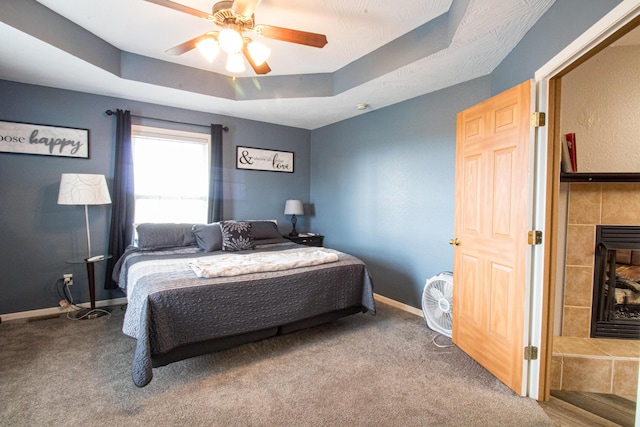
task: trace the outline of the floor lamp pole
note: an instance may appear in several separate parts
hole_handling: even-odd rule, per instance
[[[85,212],[86,228],[87,240],[87,244],[88,254],[87,258],[91,257],[91,248],[90,233],[89,224],[88,209],[88,205],[84,204]]]

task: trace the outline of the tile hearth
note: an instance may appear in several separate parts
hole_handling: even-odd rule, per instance
[[[640,362],[640,341],[625,340],[580,338],[576,337],[555,336],[553,341],[551,390],[578,391],[615,394],[636,402]]]

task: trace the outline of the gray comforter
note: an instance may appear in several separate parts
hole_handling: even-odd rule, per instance
[[[255,273],[231,277],[211,278],[198,278],[188,264],[190,260],[205,255],[193,247],[174,250],[152,251],[130,250],[119,261],[114,272],[120,287],[127,293],[128,304],[123,327],[123,333],[138,339],[132,369],[133,383],[141,388],[152,380],[152,356],[166,353],[183,345],[275,327],[330,312],[360,305],[375,314],[372,283],[365,264],[356,257],[336,251],[339,257],[338,262],[273,272]],[[257,251],[269,251],[293,248],[300,246],[289,242],[257,245]]]

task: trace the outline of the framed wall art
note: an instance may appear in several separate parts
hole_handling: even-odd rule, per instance
[[[286,151],[279,151],[240,146],[236,146],[236,168],[241,169],[270,171],[294,173],[294,153]]]
[[[4,152],[80,158],[89,158],[89,129],[83,129],[16,122],[0,121],[0,152]]]

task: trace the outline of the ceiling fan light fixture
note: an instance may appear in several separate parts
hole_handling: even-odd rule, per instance
[[[247,46],[250,55],[254,63],[258,66],[262,65],[266,61],[270,54],[270,49],[264,45],[260,43],[251,41]]]
[[[243,56],[239,53],[229,53],[226,66],[226,70],[232,73],[243,73],[246,69]]]
[[[245,64],[234,54],[239,54],[246,60],[257,75],[265,75],[272,71],[266,60],[270,54],[270,49],[243,36],[243,32],[254,31],[257,35],[267,39],[290,43],[317,48],[322,48],[328,43],[326,35],[288,28],[262,24],[256,25],[253,13],[262,0],[217,0],[213,6],[211,14],[202,11],[185,5],[176,0],[145,0],[176,11],[204,19],[215,24],[221,30],[208,32],[164,51],[170,55],[181,55],[198,48],[208,61],[212,62],[217,55],[215,43],[210,42],[209,37],[218,44],[218,49],[222,49],[229,55],[226,69],[232,72],[241,72],[245,70]]]
[[[222,49],[229,54],[234,54],[240,52],[243,46],[243,39],[240,33],[237,25],[231,24],[226,28],[221,31],[218,37],[219,44]]]
[[[204,39],[196,43],[197,48],[200,53],[211,63],[212,63],[218,53],[220,49],[217,40],[212,36]]]

